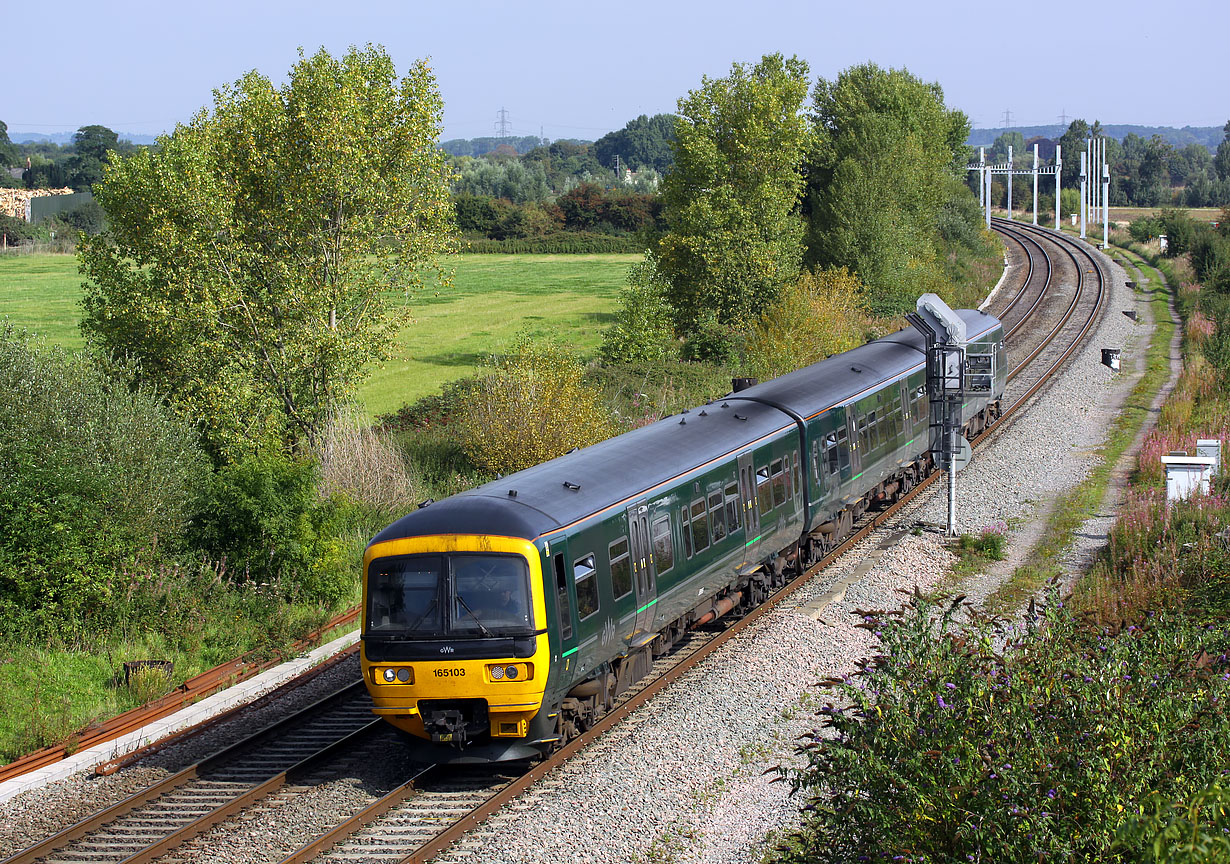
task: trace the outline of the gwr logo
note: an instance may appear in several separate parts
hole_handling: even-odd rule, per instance
[[[452,646],[446,645],[440,648],[440,653],[445,654],[450,653],[454,653],[455,649]]]

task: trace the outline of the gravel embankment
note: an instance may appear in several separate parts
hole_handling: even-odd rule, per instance
[[[792,761],[794,737],[814,727],[819,678],[847,673],[872,649],[872,636],[856,626],[855,609],[899,607],[903,590],[936,584],[952,560],[937,531],[912,534],[902,529],[921,521],[942,526],[947,512],[943,483],[896,522],[898,542],[884,549],[878,561],[847,586],[842,597],[816,613],[816,602],[885,541],[872,538],[850,553],[586,751],[436,860],[447,862],[627,861],[738,862],[755,861],[768,833],[795,825],[799,804],[766,768]],[[1003,432],[959,475],[959,526],[968,532],[1002,519],[1013,525],[1009,554],[1018,558],[1029,548],[1051,500],[1082,479],[1130,381],[1099,365],[1101,346],[1123,347],[1125,361],[1142,348],[1144,331],[1118,312],[1135,304],[1116,267],[1105,319],[1074,363],[1040,398],[1029,413]],[[173,747],[110,778],[77,777],[21,796],[0,808],[0,858],[84,814],[121,798],[156,776],[182,767],[226,739],[248,734],[268,718],[308,702],[356,671],[352,660],[314,682],[195,742]],[[369,775],[364,783],[343,780],[323,785],[311,796],[255,813],[238,835],[205,837],[177,856],[195,861],[268,860],[341,811],[350,811],[372,788]],[[987,597],[1000,576],[993,574],[960,588],[975,602]]]

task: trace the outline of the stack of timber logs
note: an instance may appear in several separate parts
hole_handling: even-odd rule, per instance
[[[72,194],[73,190],[69,188],[53,189],[37,189],[33,190],[0,188],[0,215],[4,215],[22,219],[26,218],[27,205],[30,199],[42,196]]]

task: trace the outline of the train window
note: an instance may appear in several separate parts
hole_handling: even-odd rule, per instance
[[[769,468],[764,467],[756,469],[757,494],[760,512],[767,513],[773,507]]]
[[[799,467],[799,452],[797,450],[792,451],[793,485],[793,496],[798,496],[801,492],[801,482]]]
[[[724,502],[722,492],[718,491],[708,495],[709,518],[711,523],[712,539],[715,544],[724,539],[727,533],[724,512]]]
[[[783,460],[774,460],[771,466],[772,482],[772,490],[773,506],[779,506],[784,503],[787,497],[787,490],[786,486],[787,482],[785,471],[783,465]]]
[[[838,441],[836,433],[830,433],[825,437],[826,466],[826,470],[829,475],[835,475],[839,472],[838,451]]]
[[[740,497],[737,483],[731,483],[725,487],[725,492],[726,514],[729,532],[733,533],[739,530],[741,526],[740,515]]]
[[[563,553],[554,555],[554,564],[556,580],[556,600],[557,618],[560,623],[560,636],[562,640],[570,639],[572,635],[572,618],[569,601],[564,557]]]
[[[840,468],[847,471],[850,467],[850,460],[847,430],[843,427],[837,431],[838,451],[840,462]]]
[[[692,544],[697,555],[709,547],[709,531],[705,500],[699,499],[692,502],[691,509],[691,524]]]
[[[915,426],[926,421],[928,402],[925,386],[921,385],[916,388],[914,395],[914,414],[913,418]]]
[[[653,539],[653,553],[659,575],[673,568],[673,551],[670,521],[669,516],[664,516],[654,522],[652,527]]]
[[[690,559],[694,554],[693,550],[690,524],[689,511],[687,506],[681,507],[681,532],[683,540],[685,556]]]
[[[867,418],[868,433],[867,434],[868,446],[870,450],[878,449],[881,443],[880,426],[881,425],[877,418],[877,411],[871,411]]]
[[[610,544],[608,548],[613,596],[617,599],[626,595],[632,591],[631,562],[629,555],[628,541],[626,537],[622,537],[616,541]]]
[[[576,585],[579,619],[584,620],[598,611],[599,605],[594,555],[592,553],[574,561],[574,578]]]
[[[864,416],[858,419],[857,440],[857,447],[863,450],[867,451],[871,449],[867,419],[868,417]]]

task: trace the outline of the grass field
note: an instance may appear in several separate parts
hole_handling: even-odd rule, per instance
[[[455,260],[456,274],[453,288],[412,299],[411,306],[416,322],[402,332],[391,360],[373,372],[360,395],[370,415],[382,414],[438,389],[441,384],[472,372],[483,357],[501,350],[520,332],[554,336],[589,354],[601,343],[601,330],[608,325],[629,266],[640,259],[640,255],[612,254],[604,255],[460,255]],[[79,330],[81,283],[74,256],[61,255],[0,256],[0,316],[8,316],[14,324],[45,335],[50,343],[76,348],[83,343]]]

